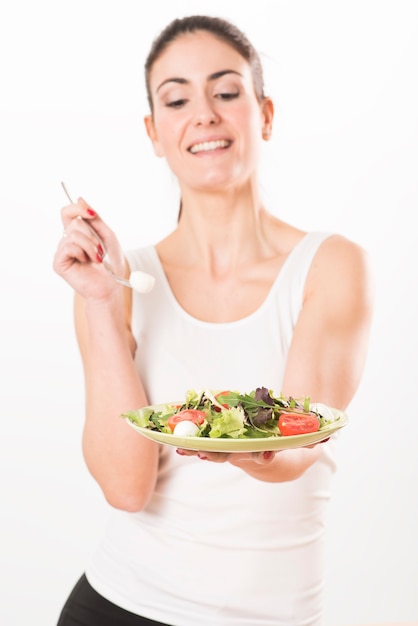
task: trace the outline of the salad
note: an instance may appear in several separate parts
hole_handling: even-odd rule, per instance
[[[124,413],[121,417],[129,420],[141,428],[179,436],[240,439],[275,437],[282,437],[315,432],[339,419],[329,407],[319,403],[311,403],[309,398],[297,399],[281,395],[275,396],[272,391],[264,387],[259,387],[249,393],[242,394],[234,391],[224,391],[216,392],[206,389],[202,391],[188,390],[183,403],[171,403],[156,407],[145,407]]]

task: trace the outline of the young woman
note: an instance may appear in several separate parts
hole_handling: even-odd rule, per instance
[[[246,393],[261,385],[288,396],[305,397],[345,410],[357,389],[363,368],[371,314],[371,291],[366,255],[358,245],[337,234],[303,231],[279,220],[263,206],[257,183],[257,170],[262,143],[271,136],[274,109],[272,101],[264,95],[262,71],[257,53],[236,26],[213,17],[193,16],[173,21],[155,40],[146,63],[146,80],[151,110],[144,123],[157,156],[164,157],[177,178],[181,193],[181,210],[177,228],[159,243],[123,254],[115,235],[83,198],[61,210],[65,233],[55,255],[54,268],[76,291],[76,329],[85,372],[86,412],[83,446],[86,463],[111,507],[109,525],[87,568],[68,599],[59,620],[59,626],[112,626],[154,624],[181,626],[320,626],[323,607],[324,518],[334,467],[334,438],[316,446],[278,452],[225,454],[179,450],[150,441],[135,432],[118,416],[130,409],[183,398],[188,389],[235,389]],[[116,274],[142,269],[157,278],[154,289],[148,294],[136,294],[114,282],[103,266],[104,245]]]

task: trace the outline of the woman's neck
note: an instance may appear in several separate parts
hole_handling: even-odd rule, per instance
[[[263,207],[259,196],[245,189],[228,192],[206,194],[193,192],[183,193],[181,217],[177,228],[169,238],[177,249],[181,249],[184,263],[209,268],[211,272],[221,275],[230,271],[239,263],[250,262],[260,255],[261,250],[267,251],[270,237],[265,233],[267,224],[273,218],[267,214]]]

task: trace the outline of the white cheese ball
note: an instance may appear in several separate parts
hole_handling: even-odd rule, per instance
[[[135,271],[131,273],[129,280],[132,288],[136,291],[140,293],[146,293],[150,292],[153,288],[155,283],[155,278],[149,274],[141,271]]]
[[[193,437],[198,435],[199,431],[199,427],[193,422],[188,420],[185,420],[180,422],[176,425],[174,429],[173,434],[180,437]]]

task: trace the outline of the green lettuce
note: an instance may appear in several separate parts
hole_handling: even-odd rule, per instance
[[[135,423],[140,427],[145,428],[150,426],[150,417],[154,414],[154,410],[150,407],[142,408],[126,412],[120,417],[126,418]]]
[[[212,438],[218,438],[224,436],[235,438],[238,438],[245,433],[245,428],[244,424],[245,414],[241,407],[230,407],[232,408],[222,410],[213,420],[211,424],[211,429],[208,435]]]

